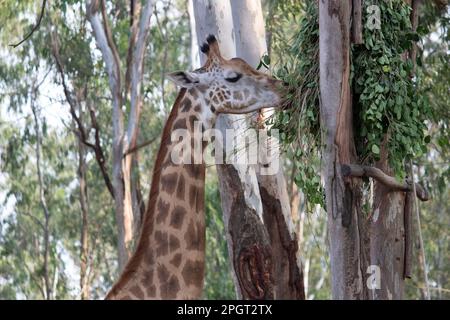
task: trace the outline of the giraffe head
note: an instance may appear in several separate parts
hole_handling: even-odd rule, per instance
[[[217,113],[234,113],[236,114],[252,112],[263,108],[276,107],[281,103],[282,87],[282,82],[264,73],[258,71],[253,68],[243,60],[239,58],[235,58],[228,60],[224,59],[221,55],[218,43],[214,36],[210,35],[202,46],[201,51],[207,55],[207,59],[203,67],[191,72],[186,72],[182,71],[171,73],[167,76],[179,86],[189,89],[196,88],[203,95],[212,112]]]

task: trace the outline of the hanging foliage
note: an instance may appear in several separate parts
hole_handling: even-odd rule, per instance
[[[353,46],[353,78],[356,127],[355,134],[357,141],[357,147],[361,162],[369,164],[379,160],[384,139],[387,138],[386,148],[390,164],[398,178],[404,176],[404,160],[426,152],[426,145],[429,141],[429,136],[425,136],[426,127],[424,121],[430,117],[430,107],[417,92],[419,77],[411,78],[413,64],[410,59],[405,59],[405,55],[413,41],[419,41],[418,35],[411,31],[410,14],[411,8],[401,0],[392,1],[378,1],[364,2],[365,8],[369,5],[376,5],[380,10],[380,28],[370,28],[366,25],[368,16],[363,14],[363,23],[367,26],[363,30],[364,44]]]
[[[276,115],[271,121],[280,132],[280,138],[282,145],[292,148],[296,170],[295,182],[305,195],[309,204],[318,204],[323,205],[323,192],[320,180],[320,158],[319,154],[320,148],[319,94],[319,37],[318,14],[316,1],[309,0],[302,3],[302,15],[298,25],[298,30],[290,40],[283,45],[287,46],[282,51],[287,53],[281,63],[274,68],[276,76],[288,83],[290,89],[283,110]]]

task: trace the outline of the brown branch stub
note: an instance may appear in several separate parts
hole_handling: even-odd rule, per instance
[[[41,7],[41,11],[37,22],[30,32],[25,36],[22,40],[15,44],[10,44],[11,47],[15,48],[17,47],[30,38],[35,31],[39,28],[45,11],[45,8],[47,0],[43,0],[42,6]]]
[[[135,152],[142,148],[143,148],[151,144],[156,141],[157,138],[155,137],[153,138],[151,138],[151,139],[144,142],[135,146],[136,147],[131,148],[124,153],[123,157],[125,157],[130,154]]]
[[[398,191],[409,192],[413,190],[412,182],[407,180],[405,181],[399,181],[394,177],[389,176],[379,169],[374,167],[362,165],[348,164],[341,164],[341,172],[344,177],[370,177],[376,180],[393,191]],[[427,201],[431,198],[426,189],[419,184],[415,183],[417,197],[422,201]]]

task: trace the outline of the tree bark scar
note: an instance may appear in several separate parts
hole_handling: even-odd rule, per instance
[[[282,296],[276,296],[277,299],[305,299],[303,277],[302,267],[298,265],[297,260],[298,244],[295,232],[292,238],[282,212],[281,204],[279,200],[270,195],[266,188],[260,186],[260,192],[263,205],[263,217],[265,225],[269,232],[269,236],[271,241],[272,253],[274,260],[274,272],[277,280],[283,280],[283,283],[276,283],[277,286],[289,286],[289,290],[286,288],[276,288],[275,292]],[[281,251],[276,253],[274,250]],[[286,266],[286,259],[288,263]]]
[[[261,246],[257,244],[253,244],[252,246],[244,248],[238,255],[239,257],[238,269],[239,275],[239,280],[249,299],[262,299],[266,298],[268,289],[272,286],[271,276],[272,262],[270,250],[269,248]]]
[[[233,201],[228,224],[228,229],[231,235],[233,256],[232,259],[234,268],[242,295],[242,299],[274,299],[274,288],[273,265],[272,250],[266,228],[257,213],[246,205],[242,190],[236,190],[236,197]],[[234,181],[239,178],[237,172],[233,170],[229,170],[227,179]]]

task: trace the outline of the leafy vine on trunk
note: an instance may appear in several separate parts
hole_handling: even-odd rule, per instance
[[[404,161],[409,158],[421,155],[426,152],[426,145],[431,138],[425,135],[426,127],[424,121],[430,117],[431,110],[426,102],[417,92],[417,87],[420,77],[410,78],[414,66],[410,59],[403,59],[402,55],[410,48],[413,41],[419,40],[419,36],[412,30],[411,23],[409,19],[411,8],[402,0],[363,2],[363,12],[367,12],[369,4],[379,6],[381,22],[377,26],[370,27],[371,15],[363,15],[363,38],[364,44],[353,46],[353,77],[355,112],[356,136],[358,153],[363,163],[372,163],[380,159],[380,148],[387,133],[388,139],[387,148],[389,156],[389,162],[397,177],[405,177]]]

